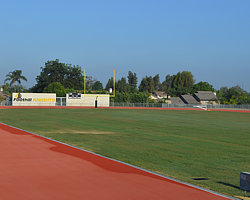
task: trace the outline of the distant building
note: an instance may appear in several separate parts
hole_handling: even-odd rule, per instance
[[[186,94],[188,95],[181,95],[180,97],[182,101],[186,104],[202,104],[200,102],[195,99],[192,95]]]
[[[179,97],[174,97],[170,98],[171,104],[203,104],[201,105],[210,104],[217,104],[217,98],[216,93],[215,93],[211,91],[197,91],[194,95],[186,94],[187,95],[182,95]]]
[[[157,102],[160,101],[165,101],[166,103],[170,103],[170,96],[164,92],[158,91],[154,91],[156,92],[153,92],[150,96],[151,99],[157,101]]]
[[[181,104],[185,104],[181,98],[179,97],[172,97],[170,98],[171,104],[176,104],[180,105]]]
[[[195,99],[201,103],[202,104],[217,104],[217,100],[218,100],[215,92],[209,91],[199,91],[193,95]]]
[[[3,89],[0,85],[0,100],[6,100],[8,97],[8,95],[3,93]]]

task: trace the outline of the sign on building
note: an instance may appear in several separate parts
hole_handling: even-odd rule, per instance
[[[55,106],[56,104],[56,94],[54,93],[12,93],[12,105],[15,106]]]
[[[68,96],[69,99],[81,99],[81,93],[69,93]]]

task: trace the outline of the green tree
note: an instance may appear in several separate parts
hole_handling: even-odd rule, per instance
[[[119,102],[136,103],[147,103],[149,100],[149,95],[148,93],[138,92],[117,92],[115,97],[114,100],[115,102]]]
[[[193,85],[193,89],[196,91],[215,91],[214,87],[210,84],[207,82],[200,82],[198,83]]]
[[[148,84],[147,79],[147,75],[146,77],[142,77],[144,78],[142,79],[140,84],[139,87],[139,91],[142,92],[148,91],[147,90],[147,86]]]
[[[14,88],[10,86],[10,84],[9,83],[5,83],[3,86],[3,92],[9,95],[10,97],[12,93],[15,92]]]
[[[116,86],[118,92],[128,92],[129,91],[129,87],[127,81],[126,83],[126,79],[127,78],[123,77],[121,79],[117,81]]]
[[[147,103],[149,100],[149,95],[148,93],[140,92],[132,92],[134,93],[129,93],[129,102],[134,103]]]
[[[128,77],[128,83],[130,91],[135,91],[137,87],[137,81],[138,81],[136,73],[132,73],[130,70],[128,73],[127,79]]]
[[[106,89],[108,92],[111,87],[113,91],[114,89],[113,77],[111,77],[108,81],[105,87],[105,91]]]
[[[129,102],[129,93],[125,92],[117,92],[114,99],[115,102]]]
[[[147,76],[147,84],[148,82],[147,88],[147,92],[151,93],[155,90],[154,87],[154,81],[152,77],[153,76],[149,76],[148,78]]]
[[[168,74],[169,75],[166,75],[165,79],[160,86],[160,90],[162,91],[166,91],[173,87],[172,83],[173,85],[173,79],[174,77]]]
[[[226,87],[221,87],[219,91],[217,92],[217,96],[221,104],[228,104],[229,102],[230,97],[229,94],[229,89]]]
[[[218,90],[217,95],[219,99],[220,103],[225,104],[250,104],[250,95],[248,93],[238,86],[236,86],[229,88],[225,87],[221,87],[219,91]]]
[[[45,63],[45,67],[41,67],[41,71],[40,75],[36,78],[37,83],[32,89],[33,92],[43,92],[44,88],[48,86],[51,83],[56,82],[60,82],[64,87],[65,88],[71,88],[76,90],[80,90],[83,89],[83,77],[81,68],[78,66],[72,66],[64,63],[60,63],[58,59],[54,60],[56,61],[49,61]]]
[[[66,93],[65,89],[61,83],[59,82],[52,82],[54,83],[50,83],[47,87],[46,86],[43,92],[46,93],[56,93],[57,97],[65,97]]]
[[[189,93],[193,93],[194,91],[193,86],[195,81],[191,72],[185,71],[181,72],[179,72],[175,75],[167,75],[165,80],[161,85],[161,90],[172,96],[178,96]]]
[[[160,89],[160,79],[159,74],[155,75],[153,78],[154,90],[157,91]]]
[[[101,82],[100,81],[96,81],[93,85],[92,90],[97,90],[98,91],[103,90],[103,86]]]
[[[152,93],[154,90],[154,81],[152,77],[153,76],[147,76],[143,78],[139,86],[139,91],[141,92],[145,92]]]
[[[62,82],[62,85],[66,88],[74,88],[76,90],[82,90],[83,88],[83,73],[80,66],[70,65],[66,64],[66,70],[64,78]]]
[[[242,95],[237,98],[237,104],[248,105],[250,104],[250,94],[244,93]]]
[[[187,88],[191,88],[194,84],[195,81],[194,80],[192,73],[187,71],[182,71],[184,72],[179,72],[175,75],[174,75],[173,79],[173,83],[172,85],[176,88],[180,87]]]
[[[5,82],[10,81],[10,86],[14,85],[15,92],[20,92],[21,86],[21,80],[27,81],[27,78],[26,77],[22,75],[22,70],[16,70],[12,72],[9,72],[6,76]],[[17,82],[18,83],[18,87],[16,87],[15,83]]]
[[[195,81],[192,73],[188,71],[183,71],[181,74],[183,83],[183,87],[190,88],[194,85]]]

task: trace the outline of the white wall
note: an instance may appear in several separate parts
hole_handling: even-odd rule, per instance
[[[19,97],[18,95],[19,93],[12,93],[12,105],[15,106],[55,106],[56,104],[56,94],[54,93],[22,93],[21,92]]]
[[[69,106],[86,106],[94,107],[95,105],[95,101],[97,98],[97,103],[98,107],[109,107],[109,102],[110,104],[109,98],[110,100],[110,95],[102,94],[81,94],[81,98],[77,99],[75,99],[69,98],[69,95],[67,93],[66,98],[66,105]]]

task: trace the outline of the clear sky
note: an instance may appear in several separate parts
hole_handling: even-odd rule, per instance
[[[7,73],[20,68],[29,81],[23,85],[30,87],[36,83],[35,78],[40,74],[41,68],[46,61],[58,59],[62,62],[81,66],[87,70],[87,74],[101,81],[104,85],[111,76],[115,67],[117,74],[117,78],[126,77],[129,70],[136,72],[140,81],[143,76],[159,74],[162,82],[167,74],[175,74],[179,71],[187,70],[193,73],[196,81],[206,81],[214,85],[217,90],[222,86],[229,86],[239,85],[250,92],[250,0],[131,0],[66,0],[42,0],[38,1],[32,0],[0,0],[0,84],[4,80]]]

